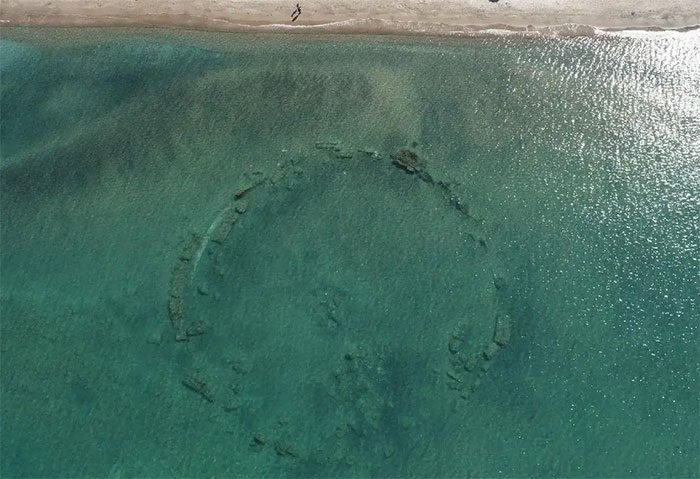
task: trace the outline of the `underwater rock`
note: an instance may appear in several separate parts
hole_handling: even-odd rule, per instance
[[[182,384],[188,389],[198,394],[210,403],[214,403],[214,398],[206,382],[194,376],[190,375],[185,377],[182,381]]]
[[[381,155],[375,150],[360,148],[356,150],[358,151],[357,152],[374,159],[380,159]]]
[[[496,319],[493,341],[498,345],[504,347],[509,343],[511,335],[511,321],[510,317],[506,314],[499,314]]]
[[[494,274],[493,283],[496,290],[500,290],[505,288],[507,285],[507,283],[504,277],[498,274]]]
[[[174,328],[176,332],[176,341],[182,341],[188,339],[184,331],[184,305],[181,297],[172,297],[169,299],[168,306],[169,316]]]
[[[162,331],[155,331],[153,332],[152,332],[146,336],[146,341],[148,344],[157,345],[161,344],[162,340]]]
[[[463,382],[461,377],[458,376],[456,372],[452,370],[448,370],[446,374],[447,374],[447,376],[451,381],[451,382],[447,384],[452,388],[454,389],[458,389],[458,386],[453,383],[458,383],[458,384]]]
[[[478,354],[472,354],[465,359],[463,363],[463,367],[465,371],[470,372],[475,370],[478,366],[481,358]]]
[[[234,356],[228,357],[225,361],[228,366],[237,374],[242,376],[248,374],[252,370],[252,366],[249,361],[247,357],[240,355],[236,355]]]
[[[191,272],[191,262],[194,256],[201,245],[203,237],[197,234],[193,234],[182,250],[171,274],[168,305],[168,313],[172,324],[176,332],[176,341],[186,341],[188,337],[184,327],[184,297],[185,291]]]
[[[235,211],[239,214],[244,214],[247,210],[247,203],[244,201],[240,201],[242,202],[237,203],[235,207]]]
[[[454,381],[458,382],[462,382],[462,378],[458,375],[458,373],[453,370],[449,369],[446,374],[448,378],[449,378]]]
[[[485,359],[490,361],[492,359],[497,355],[500,350],[500,346],[494,342],[491,342],[486,348],[483,353],[483,355]],[[482,367],[483,369],[483,364]]]
[[[466,202],[459,196],[453,195],[450,199],[451,204],[461,213],[470,218],[469,208]]]
[[[243,197],[260,183],[256,183],[256,184],[249,185],[241,188],[234,194],[234,198],[236,199],[240,199]]]
[[[464,342],[462,338],[455,335],[453,335],[448,342],[448,348],[451,354],[457,354],[460,350],[463,343]]]
[[[169,293],[171,297],[178,298],[183,296],[185,287],[188,279],[190,268],[188,262],[182,261],[178,261],[173,269],[171,276],[170,288]]]
[[[275,452],[280,456],[294,457],[295,458],[299,456],[299,454],[296,450],[295,446],[289,442],[285,441],[275,441],[274,446]]]
[[[334,141],[319,141],[315,143],[315,147],[316,149],[325,150],[333,150],[338,147],[339,143],[340,142]]]
[[[187,327],[185,333],[188,338],[190,337],[199,336],[204,334],[208,332],[210,328],[209,324],[202,321],[197,321],[196,323]]]
[[[430,174],[423,170],[423,171],[418,172],[418,177],[423,181],[431,185],[434,184],[434,180]]]
[[[222,407],[225,412],[233,412],[240,409],[242,405],[240,401],[241,400],[230,400],[229,402],[224,405]]]
[[[393,446],[389,445],[384,445],[382,449],[383,449],[383,454],[385,459],[387,459],[393,456],[395,452],[395,450]]]
[[[444,181],[440,180],[439,180],[435,183],[439,190],[443,192],[443,194],[450,195],[451,195],[451,188],[450,184]]]
[[[196,233],[193,233],[188,241],[185,245],[178,258],[183,261],[191,261],[194,256],[200,247],[202,240],[202,236]]]
[[[212,233],[210,237],[212,242],[220,244],[224,243],[237,219],[239,214],[234,207],[226,207],[221,214],[221,219],[218,225]]]
[[[490,346],[484,350],[476,344],[484,344],[481,338],[473,337],[473,326],[468,323],[458,324],[448,340],[447,348],[450,354],[448,358],[450,366],[446,372],[447,378],[447,387],[452,390],[458,392],[461,398],[465,399],[469,393],[473,391],[476,383],[490,365],[484,367],[500,348],[494,344],[496,351]]]
[[[421,163],[416,153],[408,149],[402,149],[397,152],[390,155],[393,164],[411,174],[421,171],[422,167]]]

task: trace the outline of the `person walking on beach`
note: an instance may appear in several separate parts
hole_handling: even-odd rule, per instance
[[[293,11],[292,16],[292,22],[293,22],[299,17],[301,13],[301,9],[299,4],[297,2],[296,7],[297,8]]]

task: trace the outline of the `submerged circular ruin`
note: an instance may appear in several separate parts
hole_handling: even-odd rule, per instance
[[[191,360],[181,382],[196,395],[232,414],[250,434],[252,446],[305,462],[351,461],[354,455],[377,455],[385,459],[402,454],[407,443],[420,440],[422,430],[446,419],[457,402],[467,401],[492,363],[510,340],[512,326],[497,297],[505,281],[493,273],[498,270],[497,259],[482,236],[482,220],[473,217],[467,204],[450,183],[433,177],[420,157],[408,148],[385,155],[369,150],[351,150],[333,141],[316,143],[324,158],[282,161],[275,172],[260,174],[246,186],[232,192],[208,231],[193,235],[174,264],[168,306],[177,341],[185,346]]]

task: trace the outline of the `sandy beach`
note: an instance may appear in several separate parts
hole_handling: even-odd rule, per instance
[[[487,0],[415,0],[396,2],[391,1],[303,0],[300,5],[302,11],[297,20],[291,21],[296,1],[264,0],[249,1],[231,0],[105,0],[94,2],[79,0],[1,0],[0,5],[0,24],[5,25],[101,26],[161,26],[228,31],[257,29],[269,30],[359,32],[381,33],[385,32],[466,33],[488,29],[556,31],[571,34],[589,34],[593,27],[601,29],[683,29],[700,24],[700,9],[696,2],[644,0],[626,0],[614,3],[597,0],[584,3],[561,0],[503,0],[493,3]]]

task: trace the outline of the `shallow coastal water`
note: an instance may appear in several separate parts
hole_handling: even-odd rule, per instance
[[[0,145],[2,413],[2,476],[626,476],[692,477],[699,469],[698,296],[700,217],[700,40],[695,33],[652,36],[420,38],[4,29],[0,46]],[[417,153],[421,172],[408,172],[391,162],[401,148]],[[509,339],[489,350],[503,315],[509,318]]]

